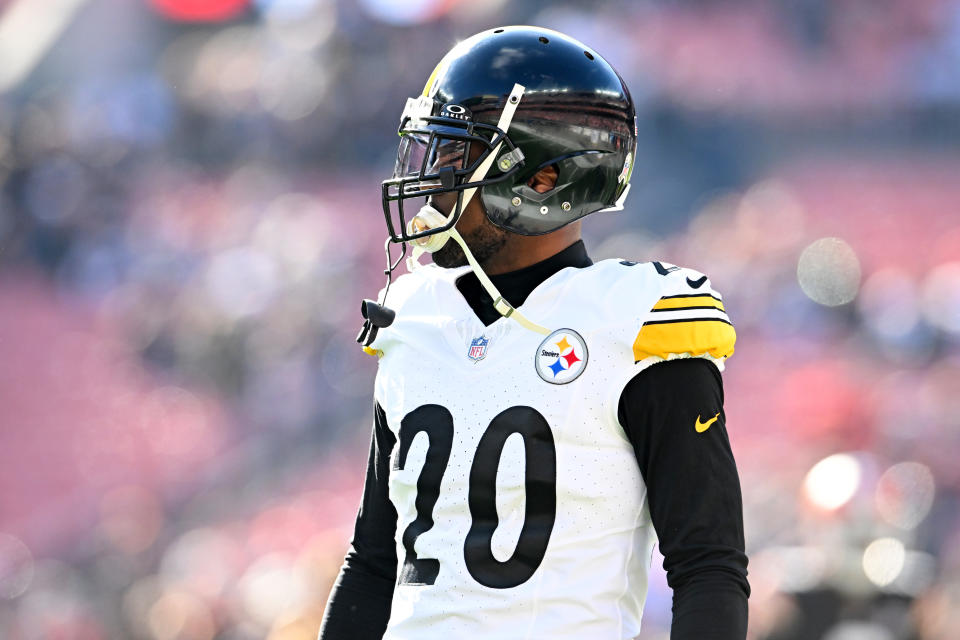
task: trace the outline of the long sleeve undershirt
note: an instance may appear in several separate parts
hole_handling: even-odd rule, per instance
[[[719,371],[710,361],[694,358],[659,363],[642,370],[623,388],[617,415],[635,451],[639,468],[646,484],[651,517],[660,542],[668,583],[673,591],[673,620],[670,640],[743,640],[746,635],[748,586],[744,543],[740,486],[722,409],[716,422],[702,434],[691,428],[702,416],[698,413],[703,407],[723,407],[723,388]],[[396,443],[380,405],[375,406],[372,440],[363,495],[351,547],[330,597],[319,640],[381,640],[390,614],[397,567],[396,542],[397,513],[387,494],[391,450]],[[541,281],[565,267],[584,267],[592,264],[581,241],[552,257],[519,271],[492,277],[505,298],[518,307]],[[457,286],[479,318],[488,325],[500,317],[476,277],[471,272],[457,280]]]

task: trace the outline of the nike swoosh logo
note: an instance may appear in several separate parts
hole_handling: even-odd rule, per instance
[[[701,423],[699,413],[695,425],[696,432],[699,433],[705,432],[719,417],[719,411],[713,418],[704,423]]]
[[[707,276],[703,275],[702,277],[696,280],[692,280],[688,277],[686,278],[688,285],[692,288],[697,289],[701,287],[707,280]]]

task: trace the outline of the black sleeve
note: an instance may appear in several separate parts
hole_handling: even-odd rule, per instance
[[[362,500],[356,521],[354,536],[341,571],[330,595],[318,640],[381,640],[388,622],[396,578],[397,562],[395,536],[397,513],[388,496],[388,486],[390,455],[396,439],[387,426],[385,413],[377,403],[374,414],[374,426]]]
[[[703,358],[689,358],[654,364],[629,381],[620,398],[618,416],[634,448],[647,487],[651,517],[659,538],[668,582],[673,591],[673,617],[671,640],[743,640],[746,635],[749,588],[744,541],[740,484],[725,425],[722,381],[715,365]]]

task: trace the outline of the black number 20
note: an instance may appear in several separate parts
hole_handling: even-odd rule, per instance
[[[476,581],[490,588],[513,588],[529,580],[543,560],[556,517],[556,449],[552,431],[543,415],[529,406],[514,406],[503,411],[493,419],[480,439],[470,472],[468,501],[472,522],[464,544],[464,557],[467,569]],[[425,460],[417,482],[416,517],[404,531],[401,541],[407,553],[399,576],[399,584],[435,584],[440,568],[438,559],[418,558],[414,548],[416,539],[434,526],[433,512],[453,444],[453,417],[445,407],[431,404],[421,406],[405,416],[401,421],[398,456],[395,460],[395,467],[403,470],[413,438],[421,431],[427,434],[429,442]],[[519,434],[524,442],[526,503],[525,518],[515,550],[511,557],[502,562],[493,557],[492,538],[499,522],[496,511],[496,474],[506,441],[514,433]]]

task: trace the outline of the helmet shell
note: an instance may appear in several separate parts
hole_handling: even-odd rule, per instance
[[[623,79],[597,52],[571,37],[549,29],[525,26],[495,28],[475,35],[459,43],[442,59],[428,80],[423,93],[439,104],[456,104],[468,108],[477,122],[495,125],[515,84],[523,85],[526,89],[506,134],[523,153],[525,165],[509,179],[485,185],[479,193],[488,218],[498,227],[523,235],[539,235],[553,231],[588,214],[608,208],[618,208],[630,179],[636,145],[636,119],[633,101]],[[555,188],[540,194],[527,183],[542,168],[555,164],[559,176]],[[496,160],[488,175],[494,179],[501,171]]]

